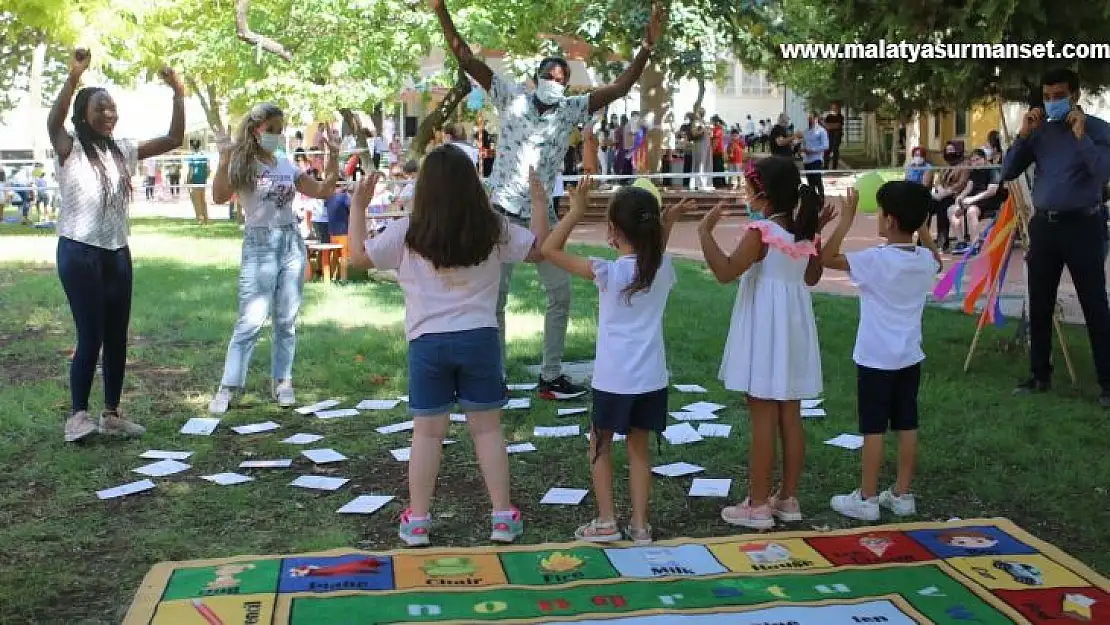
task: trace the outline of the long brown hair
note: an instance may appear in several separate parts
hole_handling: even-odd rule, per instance
[[[126,159],[114,138],[97,133],[90,125],[87,118],[87,109],[95,95],[107,91],[100,87],[84,87],[76,94],[71,118],[78,140],[87,159],[94,169],[102,188],[102,206],[106,206],[110,197],[118,193],[129,198],[131,190],[131,173]],[[120,179],[114,190],[101,156],[101,152],[112,155]]]
[[[796,241],[813,241],[818,232],[822,199],[811,186],[801,182],[800,174],[792,159],[778,156],[773,156],[757,160],[748,169],[745,175],[756,193],[763,194],[771,206],[771,210],[767,213],[767,217],[784,213],[787,218],[784,228],[794,236]]]
[[[660,203],[652,193],[644,189],[629,186],[621,188],[613,197],[608,208],[608,218],[610,223],[631,246],[636,254],[636,272],[632,282],[622,290],[626,303],[630,304],[633,295],[650,289],[661,265],[664,252],[663,227]]]
[[[274,104],[262,103],[253,107],[239,124],[228,170],[229,182],[232,189],[238,192],[255,190],[258,164],[258,159],[264,153],[256,133],[257,129],[271,118],[284,116],[282,110]]]
[[[421,166],[416,183],[411,218],[405,241],[408,248],[431,262],[436,269],[469,267],[478,265],[486,260],[507,235],[505,219],[495,213],[470,157],[457,147],[447,144],[428,153]]]

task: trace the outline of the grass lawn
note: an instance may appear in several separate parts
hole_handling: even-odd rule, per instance
[[[270,342],[264,338],[255,354],[246,406],[231,412],[213,438],[186,437],[177,433],[185,419],[202,414],[218,380],[235,313],[240,232],[224,223],[204,230],[184,221],[136,220],[131,228],[136,282],[124,408],[150,430],[143,441],[93,441],[80,447],[63,444],[61,425],[68,406],[68,360],[74,337],[69,311],[53,266],[55,239],[25,227],[0,226],[0,540],[0,623],[118,623],[148,567],[159,561],[317,550],[337,547],[396,548],[395,521],[405,499],[405,466],[389,457],[388,449],[407,446],[408,435],[378,435],[373,428],[405,419],[403,409],[325,423],[280,410],[267,399]],[[1085,334],[1073,327],[1070,336],[1086,391],[1070,391],[1062,374],[1059,391],[1047,396],[1016,400],[1009,392],[1027,366],[1023,353],[1002,349],[1013,328],[988,329],[973,371],[966,375],[961,368],[975,322],[956,313],[931,308],[924,319],[927,360],[922,390],[923,446],[918,487],[921,521],[1004,515],[1109,575],[1110,513],[1105,489],[1110,483],[1110,464],[1105,459],[1110,422],[1093,404],[1094,381]],[[394,285],[363,282],[344,287],[309,284],[301,317],[296,375],[300,403],[338,397],[347,407],[364,398],[390,398],[407,392],[401,294]],[[706,477],[735,477],[733,497],[743,495],[748,429],[740,399],[715,382],[735,290],[715,283],[700,264],[679,262],[680,279],[667,316],[668,357],[676,382],[700,382],[712,391],[707,397],[672,394],[672,408],[701,399],[727,404],[721,422],[735,424],[732,438],[661,449],[659,462],[693,461],[707,467]],[[806,423],[809,447],[801,501],[808,515],[804,528],[849,525],[826,508],[830,496],[854,487],[858,454],[820,444],[829,437],[855,430],[855,370],[851,357],[858,312],[855,299],[816,296],[829,418]],[[575,438],[536,440],[539,452],[512,456],[514,495],[528,522],[526,542],[564,541],[593,514],[591,498],[578,508],[540,507],[538,501],[550,486],[588,487],[587,442]],[[487,502],[470,443],[460,428],[459,444],[447,447],[435,511],[437,543],[456,546],[483,545],[488,535]],[[197,479],[199,475],[234,470],[243,459],[293,457],[300,452],[278,441],[298,431],[325,434],[321,446],[334,447],[351,458],[334,472],[353,480],[337,493],[320,495],[286,486],[295,475],[312,469],[302,457],[291,471],[257,472],[253,484],[222,488]],[[688,478],[656,481],[653,519],[659,538],[728,534],[717,514],[724,500],[690,500]],[[525,370],[540,354],[544,298],[533,268],[516,272],[509,354],[512,381],[530,381]],[[137,479],[138,455],[148,449],[194,449],[193,471],[161,480],[153,493],[108,502],[97,501],[94,491]],[[567,360],[592,359],[596,329],[596,293],[591,284],[578,280]],[[509,412],[503,422],[508,439],[529,440],[534,425],[577,421],[556,418],[554,405],[539,402],[530,412]],[[340,516],[334,511],[357,494],[396,494],[400,499],[370,518]],[[243,438],[228,427],[273,419],[284,426],[277,434]],[[100,409],[99,381],[93,394],[93,410]]]

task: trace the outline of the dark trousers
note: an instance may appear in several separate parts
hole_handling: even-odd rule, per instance
[[[170,185],[171,197],[175,198],[179,195],[180,189],[180,174],[169,174],[167,177]]]
[[[932,209],[932,214],[935,215],[937,222],[937,234],[935,238],[938,245],[946,248],[950,243],[950,222],[948,214],[949,209],[955,202],[955,196],[950,196],[940,200],[936,200],[931,203]]]
[[[381,158],[381,153],[374,153],[372,157],[372,161],[374,166],[375,171],[380,170]]]
[[[128,246],[114,251],[103,249],[62,237],[58,239],[57,256],[57,269],[76,325],[77,345],[70,369],[71,408],[75,411],[87,410],[98,359],[103,349],[104,408],[110,410],[119,406],[125,372],[127,340],[132,294],[132,263]]]
[[[823,184],[823,178],[821,173],[806,173],[807,184],[813,188],[822,199],[825,197],[825,190]],[[802,167],[807,171],[820,170],[824,168],[823,161],[819,160],[809,163],[805,163]]]
[[[1070,271],[1085,321],[1099,383],[1104,391],[1110,391],[1110,307],[1107,296],[1105,273],[1107,234],[1106,221],[1095,211],[1088,215],[1051,218],[1043,213],[1035,213],[1029,224],[1029,250],[1026,258],[1029,276],[1029,327],[1031,347],[1030,362],[1032,376],[1039,380],[1050,380],[1052,371],[1052,348],[1053,316],[1057,302],[1058,288],[1064,266]]]
[[[829,149],[825,154],[825,162],[829,163],[829,168],[836,171],[839,167],[840,148],[843,136],[842,131],[834,131],[828,133],[829,139]]]
[[[714,154],[712,157],[712,172],[722,172],[726,170],[724,155],[718,154]],[[713,178],[713,184],[714,188],[722,188],[728,185],[726,176],[717,176]]]
[[[17,193],[21,201],[20,209],[23,219],[28,217],[33,204],[32,193],[29,191],[18,191]]]
[[[147,176],[144,182],[145,192],[145,196],[147,200],[153,200],[155,193],[156,177],[152,176]]]

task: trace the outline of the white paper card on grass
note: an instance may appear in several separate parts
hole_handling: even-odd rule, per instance
[[[521,443],[507,446],[506,450],[509,455],[513,454],[531,452],[537,451],[533,443]]]
[[[826,410],[819,408],[813,408],[809,409],[801,409],[801,417],[806,418],[823,418],[827,416]]]
[[[337,513],[344,514],[372,514],[386,505],[395,498],[393,496],[362,495],[357,497],[336,511]]]
[[[96,492],[97,498],[103,500],[112,499],[142,492],[155,488],[155,484],[151,480],[146,479],[134,482],[103,490]]]
[[[345,461],[347,457],[332,449],[328,448],[326,449],[313,449],[302,451],[304,456],[316,464],[324,464]]]
[[[241,435],[246,435],[262,433],[272,431],[280,428],[280,425],[271,421],[267,421],[269,422],[250,424],[241,426],[233,427],[233,431]]]
[[[282,443],[300,445],[311,444],[322,440],[324,436],[316,434],[302,433],[298,433],[281,441]]]
[[[529,409],[531,406],[531,402],[530,398],[513,398],[515,399],[510,399],[503,409],[508,410],[516,410]]]
[[[529,383],[524,383],[508,384],[507,386],[508,390],[513,391],[531,391],[537,388],[538,384],[539,383],[533,382]]]
[[[695,478],[692,483],[688,495],[692,497],[728,497],[731,486],[732,479]]]
[[[823,399],[806,399],[801,401],[801,409],[811,409],[819,407],[823,403]]]
[[[697,427],[697,432],[700,436],[708,438],[728,438],[731,433],[732,425],[722,424],[716,424],[702,423]]]
[[[359,410],[372,410],[376,411],[391,410],[396,408],[401,403],[400,399],[389,400],[367,399],[362,401],[355,407]]]
[[[180,433],[188,435],[209,436],[216,430],[220,422],[220,418],[204,417],[197,417],[195,418],[190,418],[184,425],[180,431]]]
[[[467,418],[465,414],[459,414],[450,414],[449,417],[450,422],[457,423],[467,423]]]
[[[337,406],[342,402],[333,399],[323,401],[296,409],[297,414],[308,415]]]
[[[862,448],[865,439],[860,435],[848,434],[840,434],[839,436],[825,441],[825,444],[851,450],[856,450]]]
[[[144,459],[159,460],[173,460],[180,461],[185,460],[192,456],[194,452],[188,451],[177,451],[155,450],[150,450],[141,454],[140,458]]]
[[[708,393],[707,389],[699,385],[695,384],[674,384],[674,388],[678,391],[682,393]]]
[[[705,470],[703,467],[684,462],[677,462],[652,468],[652,472],[658,475],[669,477],[680,477],[701,472]]]
[[[719,418],[716,414],[709,412],[671,412],[670,416],[679,421],[703,421],[716,420]]]
[[[612,438],[613,442],[621,442],[626,440],[627,436],[619,433],[614,433]],[[588,439],[586,440],[591,440],[591,434],[588,432],[583,435]]]
[[[682,410],[686,412],[707,413],[714,413],[727,407],[716,403],[699,401],[683,407]]]
[[[253,477],[248,476],[232,472],[226,472],[217,474],[202,476],[202,479],[206,480],[221,486],[227,486],[240,484],[253,481]]]
[[[249,469],[272,469],[289,468],[292,464],[292,459],[278,459],[274,460],[259,460],[245,461],[240,464],[238,468]]]
[[[664,438],[674,445],[688,444],[702,441],[703,437],[699,435],[689,423],[680,423],[666,428],[662,434]]]
[[[581,435],[580,426],[575,425],[569,426],[556,426],[552,427],[538,426],[534,427],[534,436],[538,437],[553,438],[573,437]]]
[[[415,422],[411,420],[401,423],[379,427],[376,431],[381,434],[392,434],[414,429]]]
[[[551,488],[544,496],[541,500],[540,504],[553,505],[579,505],[586,495],[588,491],[584,489],[556,488]]]
[[[322,419],[333,419],[354,417],[359,415],[359,411],[356,409],[338,409],[336,410],[330,410],[320,411],[316,413],[317,418]]]
[[[133,470],[134,472],[151,477],[163,477],[179,473],[191,469],[190,465],[174,460],[163,460],[146,465]]]
[[[329,491],[334,491],[340,488],[347,483],[350,479],[321,476],[307,475],[298,477],[297,479],[290,483],[291,486],[309,489]]]
[[[402,395],[398,397],[398,401],[405,403],[409,403],[409,396],[407,395]]]
[[[410,458],[411,451],[411,447],[407,447],[409,448],[396,449],[389,451],[394,458],[394,459],[400,462],[408,462]]]
[[[589,410],[586,408],[559,408],[558,411],[558,416],[567,416],[585,413]]]

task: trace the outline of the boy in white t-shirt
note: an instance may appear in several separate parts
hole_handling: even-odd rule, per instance
[[[923,355],[921,321],[928,291],[933,287],[941,261],[925,225],[930,199],[928,190],[912,182],[895,181],[884,184],[876,194],[880,208],[878,223],[879,235],[887,240],[887,244],[845,254],[839,251],[856,215],[859,195],[851,188],[838,227],[821,252],[821,261],[826,268],[847,271],[859,288],[861,313],[853,356],[858,368],[858,401],[859,431],[864,437],[861,487],[852,493],[831,498],[831,507],[844,516],[865,521],[878,521],[881,507],[889,508],[896,516],[915,515],[916,507],[911,485],[917,455],[918,395]],[[888,428],[899,434],[897,485],[879,493],[878,484],[883,457],[884,436]],[[926,248],[915,245],[912,239],[917,232]]]

